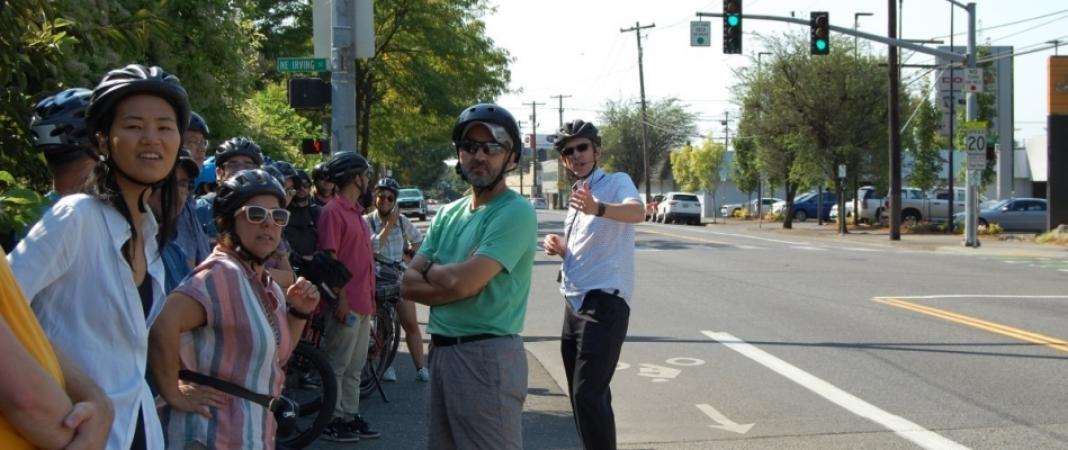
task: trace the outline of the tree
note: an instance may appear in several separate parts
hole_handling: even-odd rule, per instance
[[[631,101],[608,101],[600,119],[602,124],[601,131],[604,153],[602,161],[605,167],[615,171],[627,173],[638,187],[644,185],[645,160],[642,150],[642,117],[640,108]],[[647,104],[647,155],[649,168],[659,167],[661,163],[668,160],[668,152],[686,142],[696,134],[695,115],[684,108],[677,98],[668,98]]]
[[[262,90],[256,92],[242,105],[241,114],[247,118],[247,136],[258,144],[266,155],[276,160],[286,160],[306,169],[312,167],[321,158],[304,156],[300,151],[300,143],[302,139],[318,136],[318,125],[295,111],[288,104],[287,88],[284,81],[268,83]]]
[[[506,90],[510,75],[508,68],[510,57],[506,50],[496,47],[491,39],[486,36],[482,17],[492,11],[487,0],[454,0],[430,2],[414,0],[380,0],[375,2],[375,57],[357,61],[356,73],[357,111],[357,133],[360,152],[374,159],[390,160],[388,153],[412,145],[433,147],[448,138],[451,125],[462,109],[478,101],[490,101]],[[416,141],[411,137],[413,133],[433,138]]]
[[[939,136],[942,118],[941,113],[925,95],[912,99],[913,107],[916,111],[914,119],[910,122],[902,136],[903,146],[911,155],[913,162],[908,183],[922,190],[927,191],[941,185],[944,161],[940,154],[944,140]]]
[[[886,75],[874,57],[857,57],[847,52],[838,52],[815,58],[808,55],[807,36],[796,34],[766,39],[766,47],[772,50],[772,59],[761,68],[740,71],[742,92],[737,101],[743,108],[743,120],[751,130],[747,135],[754,136],[759,167],[782,178],[787,189],[787,213],[784,228],[792,227],[793,199],[798,187],[822,185],[832,179],[838,195],[840,212],[844,210],[843,182],[837,175],[839,164],[858,166],[865,160],[863,153],[884,151],[886,131]],[[839,225],[839,232],[845,232],[844,213]]]
[[[732,162],[730,175],[739,191],[751,196],[753,192],[758,190],[761,179],[761,172],[758,167],[755,140],[752,131],[751,123],[743,119],[738,125],[737,134],[733,141],[734,155]]]

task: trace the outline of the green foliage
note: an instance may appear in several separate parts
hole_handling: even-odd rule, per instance
[[[0,234],[18,233],[27,228],[38,220],[44,207],[48,204],[48,199],[29,188],[18,184],[13,176],[8,171],[0,171],[0,185],[3,189],[0,193]]]
[[[491,39],[486,36],[483,16],[491,12],[488,0],[460,0],[425,2],[410,0],[379,0],[374,3],[375,19],[376,53],[373,58],[357,61],[357,133],[360,152],[375,159],[390,160],[387,154],[410,147],[434,147],[448,139],[452,123],[463,108],[480,101],[491,101],[506,90],[510,75],[508,68],[510,57],[506,50],[496,47]]]
[[[627,173],[638,187],[644,184],[643,174],[645,169],[642,146],[642,116],[640,106],[632,101],[607,101],[600,120],[602,124],[600,128],[604,150],[602,161],[605,167],[612,171]],[[651,171],[669,161],[668,154],[671,148],[675,148],[688,141],[696,132],[695,115],[685,109],[679,100],[674,97],[647,103],[647,115],[648,119],[646,135],[648,164]],[[650,173],[651,180],[656,174]]]
[[[736,102],[742,107],[741,136],[751,139],[756,154],[736,154],[736,165],[743,165],[743,176],[754,159],[757,171],[766,173],[771,180],[779,179],[786,186],[787,209],[792,208],[794,194],[802,187],[824,185],[830,180],[838,183],[837,172],[839,164],[845,164],[850,172],[875,179],[885,166],[881,164],[886,153],[886,73],[875,56],[856,57],[850,52],[836,52],[820,57],[809,57],[807,36],[799,33],[765,39],[765,46],[773,55],[761,67],[741,70]],[[791,218],[787,217],[783,227],[791,227]]]
[[[941,126],[942,114],[931,102],[926,95],[912,99],[913,107],[917,112],[902,136],[905,150],[912,155],[913,163],[911,173],[909,177],[909,184],[926,191],[940,186],[941,180],[945,173],[944,166],[945,161],[939,155],[944,141],[939,135]]]
[[[751,193],[757,190],[761,177],[761,173],[758,167],[756,154],[757,150],[749,121],[743,119],[738,126],[738,134],[733,141],[734,155],[731,167],[731,178],[740,192]]]
[[[726,152],[723,144],[714,142],[710,134],[698,148],[694,148],[688,143],[684,145],[681,150],[669,153],[673,177],[682,190],[693,192],[701,191],[714,192],[720,182],[720,172]]]
[[[319,137],[318,124],[296,112],[288,104],[287,88],[284,81],[268,83],[264,89],[255,93],[243,104],[242,113],[247,118],[248,136],[260,145],[265,154],[276,160],[285,160],[305,168],[310,168],[321,159],[317,156],[301,154],[299,146],[303,138]]]

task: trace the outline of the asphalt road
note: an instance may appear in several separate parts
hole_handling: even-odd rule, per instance
[[[627,342],[612,387],[621,447],[636,449],[762,449],[953,448],[1002,449],[1068,448],[1068,379],[1059,373],[1068,360],[1068,291],[1068,259],[1055,257],[1038,261],[973,252],[967,254],[899,248],[779,233],[757,232],[736,224],[693,227],[641,223],[636,244],[637,285]],[[539,253],[524,335],[531,362],[532,386],[526,442],[528,448],[576,448],[560,386],[564,378],[557,348],[563,305],[554,283],[558,263]],[[409,433],[391,433],[373,445],[378,448],[423,448],[421,424],[413,420],[396,424]],[[541,233],[561,231],[563,212],[540,211]],[[383,417],[392,406],[366,399],[365,408]],[[420,395],[403,377],[391,390]]]

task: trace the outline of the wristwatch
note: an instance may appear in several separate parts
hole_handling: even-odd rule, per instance
[[[434,259],[429,259],[425,265],[421,268],[420,273],[425,282],[429,283],[428,277],[428,273],[431,268],[435,263]]]
[[[604,216],[604,215],[606,211],[606,206],[603,202],[598,202],[597,205],[597,211],[596,216],[599,217]]]
[[[312,314],[308,313],[302,312],[296,309],[292,304],[288,304],[287,313],[299,319],[304,320],[310,320]]]

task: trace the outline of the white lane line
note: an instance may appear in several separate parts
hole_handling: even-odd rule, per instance
[[[932,450],[955,449],[967,449],[969,448],[928,430],[913,422],[888,412],[821,379],[725,332],[701,331],[704,335],[764,366],[854,414],[878,424],[923,448]]]
[[[984,294],[948,294],[944,295],[910,296],[888,296],[874,297],[874,299],[947,299],[970,298],[1014,299],[1068,299],[1067,295],[1006,295]]]
[[[798,250],[817,251],[825,251],[828,249],[823,248],[808,246],[793,246],[790,248]]]
[[[709,234],[727,236],[750,239],[783,244],[794,245],[808,245],[807,242],[790,241],[767,238],[756,236],[742,234],[719,232],[717,232],[702,230],[702,232]]]
[[[750,245],[736,244],[735,247],[742,250],[765,250],[766,248],[767,247],[752,246]]]

